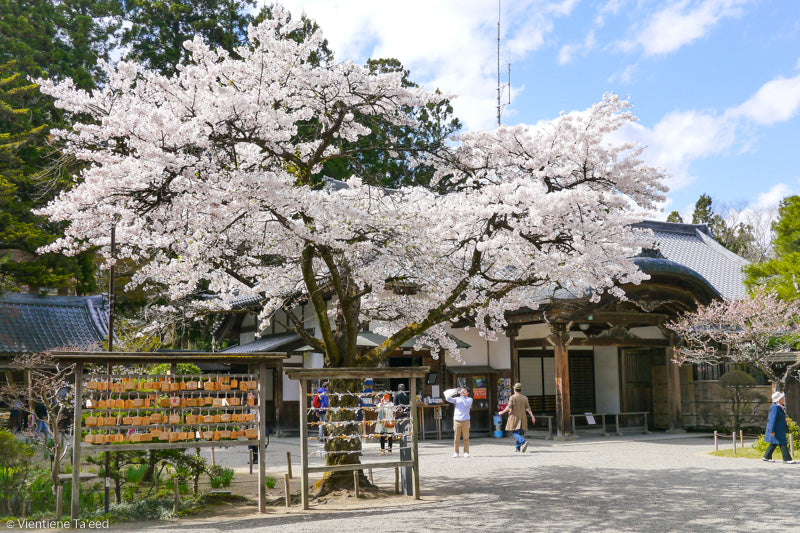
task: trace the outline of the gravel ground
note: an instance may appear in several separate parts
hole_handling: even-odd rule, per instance
[[[367,501],[341,497],[322,504],[313,502],[310,511],[271,509],[267,516],[249,513],[168,522],[129,524],[115,529],[122,531],[231,531],[248,532],[271,531],[367,531],[371,532],[476,530],[493,531],[754,531],[768,524],[772,530],[800,531],[796,510],[797,487],[800,480],[800,465],[769,464],[754,460],[712,457],[713,439],[706,436],[655,434],[619,437],[588,437],[569,442],[532,440],[527,454],[514,454],[512,437],[472,439],[471,458],[453,458],[450,441],[425,441],[420,443],[421,502],[402,495]],[[286,451],[292,451],[295,483],[299,488],[299,439],[273,437],[267,453],[267,470],[282,481],[286,468]],[[237,468],[238,474],[247,474],[246,448],[215,452],[217,463]],[[375,470],[375,482],[382,488],[393,489],[394,473],[390,470]],[[364,462],[378,459],[377,444],[370,444]]]

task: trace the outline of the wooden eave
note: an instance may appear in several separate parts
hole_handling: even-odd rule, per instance
[[[203,363],[214,362],[238,364],[258,364],[265,363],[269,366],[277,366],[291,354],[286,353],[239,353],[233,354],[221,352],[94,352],[69,351],[71,352],[53,352],[52,357],[57,360],[67,362],[97,364],[111,363],[116,364],[182,363]]]

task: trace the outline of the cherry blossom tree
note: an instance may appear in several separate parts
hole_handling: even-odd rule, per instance
[[[310,60],[323,38],[317,30],[300,42],[285,38],[297,25],[278,7],[274,18],[249,29],[248,44],[234,55],[207,47],[199,37],[185,44],[193,60],[169,78],[127,61],[108,69],[108,85],[94,92],[79,91],[71,82],[39,81],[43,91],[79,120],[72,130],[56,131],[70,153],[87,162],[78,184],[42,211],[53,220],[69,223],[66,236],[45,249],[71,254],[95,245],[108,251],[110,225],[116,225],[117,258],[130,258],[142,266],[130,284],[154,284],[178,302],[202,289],[222,298],[195,304],[195,313],[224,310],[235,296],[251,296],[261,301],[260,328],[280,318],[315,350],[325,354],[327,367],[374,365],[411,338],[458,353],[446,330],[448,324],[469,319],[490,339],[506,325],[504,312],[524,306],[534,308],[556,290],[597,297],[607,290],[619,295],[618,283],[637,283],[645,278],[631,260],[650,241],[647,233],[628,227],[663,198],[662,173],[639,160],[640,146],[609,142],[609,135],[634,119],[626,102],[611,94],[586,111],[567,114],[536,127],[504,127],[492,132],[472,132],[446,142],[404,144],[388,134],[366,148],[356,141],[371,133],[365,122],[379,116],[385,124],[414,127],[415,117],[409,110],[437,105],[449,97],[402,84],[401,72],[379,73],[352,64]],[[432,184],[391,190],[368,185],[381,182],[366,169],[344,181],[329,180],[320,172],[324,164],[350,158],[362,148],[436,168]],[[356,350],[357,336],[366,322],[388,340],[364,354]],[[316,314],[316,336],[290,311],[300,302],[310,302]]]
[[[797,376],[800,364],[797,348],[800,343],[800,302],[780,300],[773,292],[759,292],[746,299],[718,300],[706,306],[700,306],[695,312],[687,313],[667,326],[682,338],[684,344],[675,350],[675,363],[709,364],[732,363],[742,364],[762,371],[779,390],[784,390],[788,377]]]

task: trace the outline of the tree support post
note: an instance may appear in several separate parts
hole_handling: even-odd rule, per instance
[[[266,440],[265,436],[266,432],[266,397],[265,393],[267,388],[267,369],[265,364],[261,363],[258,368],[259,390],[258,404],[259,414],[258,444],[260,459],[258,465],[258,484],[259,512],[266,513],[266,502],[265,469],[266,457],[265,444]]]
[[[79,518],[80,508],[80,475],[81,453],[81,438],[82,402],[83,363],[77,362],[75,369],[75,383],[74,390],[75,398],[73,423],[72,478],[71,505],[71,517],[74,521]]]
[[[416,378],[412,376],[409,380],[410,388],[410,404],[412,443],[412,458],[413,464],[412,468],[413,478],[413,491],[414,499],[419,500],[420,498],[419,464],[418,451],[418,431],[417,422],[418,410],[417,397]]]
[[[301,501],[304,511],[309,509],[308,453],[307,444],[308,435],[307,418],[307,413],[306,380],[301,378],[299,382],[300,393],[299,397],[300,423],[300,441],[301,451],[300,449],[302,474],[301,481]]]

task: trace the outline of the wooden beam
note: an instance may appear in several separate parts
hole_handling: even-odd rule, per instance
[[[293,380],[304,379],[308,380],[334,377],[344,379],[366,378],[370,377],[375,378],[424,378],[426,374],[430,372],[430,366],[418,367],[368,368],[365,367],[349,368],[319,368],[315,369],[307,368],[286,368],[285,373],[288,378]]]
[[[637,324],[650,325],[658,325],[670,319],[670,315],[662,313],[648,313],[632,311],[597,311],[590,314],[591,320],[586,321],[590,323],[594,322],[618,324],[621,325]]]
[[[100,352],[74,351],[76,352],[53,352],[53,358],[60,361],[90,363],[94,364],[109,363],[131,364],[154,363],[158,362],[171,363],[187,362],[192,363],[214,362],[235,363],[265,363],[271,366],[275,366],[291,355],[287,353],[260,352],[252,353],[197,352],[116,352],[112,353]]]
[[[594,337],[592,338],[574,337],[570,345],[573,346],[608,346],[631,347],[664,347],[669,346],[669,341],[665,339],[648,339],[625,337]],[[527,339],[515,340],[515,345],[517,349],[544,347],[554,346],[545,338],[536,338],[534,339]]]

